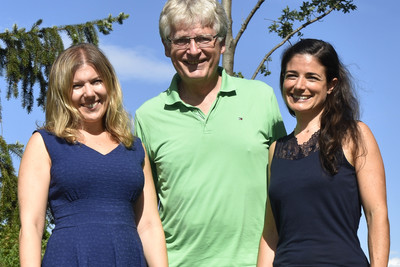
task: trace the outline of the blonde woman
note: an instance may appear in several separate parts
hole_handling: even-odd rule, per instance
[[[123,107],[121,89],[112,65],[98,48],[90,44],[80,44],[69,48],[59,55],[51,69],[47,97],[45,126],[35,131],[28,143],[20,165],[18,192],[19,198],[21,225],[20,240],[20,256],[21,266],[127,266],[167,266],[165,239],[157,209],[157,201],[148,159],[140,140],[132,135],[130,117]],[[45,254],[41,264],[41,240],[44,228],[46,210],[48,203],[55,220],[55,227],[49,240]]]

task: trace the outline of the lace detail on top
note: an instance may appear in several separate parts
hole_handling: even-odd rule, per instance
[[[310,154],[319,150],[319,146],[318,142],[320,133],[320,130],[319,130],[313,134],[308,141],[300,145],[298,144],[297,139],[294,135],[294,131],[289,135],[282,138],[278,140],[275,148],[274,157],[284,159],[295,160],[307,157]]]

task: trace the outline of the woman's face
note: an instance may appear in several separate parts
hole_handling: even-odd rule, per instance
[[[71,99],[74,106],[79,112],[81,114],[83,127],[96,124],[103,124],[103,118],[106,112],[108,104],[108,93],[105,84],[94,68],[90,65],[84,64],[75,73],[73,79],[72,92]]]
[[[282,95],[286,103],[294,112],[296,116],[305,114],[318,116],[322,112],[327,95],[331,93],[337,81],[336,77],[331,81],[327,81],[325,67],[319,63],[319,62],[314,56],[307,54],[295,54],[287,64],[284,76]]]

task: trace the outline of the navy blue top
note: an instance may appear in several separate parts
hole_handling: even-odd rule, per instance
[[[298,145],[293,133],[277,141],[273,159],[271,165],[271,175],[269,191],[269,195],[279,237],[273,266],[370,266],[360,246],[357,234],[361,213],[361,207],[358,186],[354,167],[346,160],[342,152],[339,172],[333,176],[323,170],[319,159],[318,134],[303,147]]]
[[[89,147],[79,143],[72,144],[44,130],[38,130],[44,140],[46,147],[51,159],[51,177],[48,200],[50,208],[55,220],[55,227],[48,242],[42,265],[46,267],[51,266],[63,267],[84,266],[146,266],[141,242],[137,232],[133,207],[135,201],[142,192],[144,184],[142,165],[144,158],[144,152],[140,139],[136,138],[131,149],[125,148],[121,143],[108,154],[104,155]]]

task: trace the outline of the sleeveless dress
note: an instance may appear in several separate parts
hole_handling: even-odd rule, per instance
[[[120,267],[131,266],[146,267],[146,263],[141,242],[137,232],[133,204],[142,192],[144,184],[144,177],[142,169],[142,163],[144,159],[144,152],[139,138],[135,139],[133,146],[129,150],[120,144],[108,154],[104,155],[80,143],[71,144],[44,130],[37,130],[43,138],[52,163],[51,170],[51,178],[48,197],[50,209],[55,221],[55,226],[49,239],[42,263],[43,267],[69,267],[80,266],[103,267],[115,266]]]
[[[273,266],[369,266],[368,261],[360,246],[357,234],[361,213],[361,206],[356,176],[354,167],[346,160],[342,150],[340,156],[341,160],[338,173],[332,176],[323,169],[320,162],[318,141],[319,131],[312,136],[308,142],[302,145],[298,145],[294,133],[282,138],[277,141],[273,159],[271,163],[271,174],[269,190],[270,201],[279,237]]]

